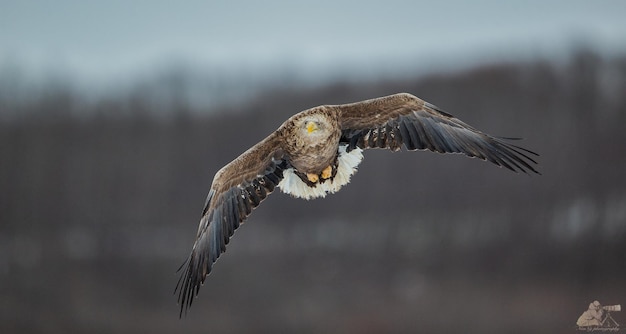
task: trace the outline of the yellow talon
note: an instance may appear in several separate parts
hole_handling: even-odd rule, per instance
[[[315,183],[317,183],[319,180],[319,176],[315,174],[307,173],[307,178],[310,182]]]
[[[323,179],[327,179],[331,177],[332,175],[332,166],[329,165],[329,166],[324,169],[321,174],[321,176]]]

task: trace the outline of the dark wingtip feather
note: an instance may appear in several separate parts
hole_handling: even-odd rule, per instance
[[[192,274],[189,266],[191,261],[191,255],[183,263],[176,272],[177,274],[183,270],[183,272],[180,276],[177,283],[174,291],[174,295],[178,294],[177,300],[177,304],[180,305],[179,318],[182,318],[184,312],[186,316],[189,307],[193,298],[192,282],[191,278]]]

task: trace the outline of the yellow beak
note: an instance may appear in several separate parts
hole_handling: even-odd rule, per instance
[[[308,122],[307,127],[307,131],[309,134],[313,132],[314,131],[318,130],[317,124],[314,122]]]

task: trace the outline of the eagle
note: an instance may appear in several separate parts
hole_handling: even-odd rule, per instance
[[[275,131],[222,168],[216,173],[204,205],[194,245],[187,259],[179,269],[181,275],[175,288],[181,308],[180,315],[188,310],[217,259],[226,250],[226,246],[236,230],[259,204],[277,187],[283,192],[306,200],[322,197],[336,192],[350,181],[363,157],[363,149],[378,148],[399,151],[403,147],[407,150],[427,150],[440,153],[458,153],[488,161],[515,172],[534,173],[540,174],[533,166],[538,163],[532,158],[538,154],[509,142],[515,138],[495,137],[480,131],[429,103],[408,93],[400,93],[392,95],[343,105],[323,105],[302,111],[289,118]]]

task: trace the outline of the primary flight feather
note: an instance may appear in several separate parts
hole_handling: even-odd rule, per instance
[[[507,142],[502,138],[491,136],[468,125],[433,105],[407,93],[393,95],[349,104],[319,106],[301,112],[289,118],[274,132],[218,171],[214,178],[205,203],[196,238],[190,255],[180,269],[182,273],[176,288],[182,312],[190,307],[213,264],[224,251],[234,232],[260,202],[277,187],[296,198],[312,199],[336,192],[349,181],[363,157],[362,150],[370,148],[384,148],[397,151],[403,146],[408,150],[428,150],[441,153],[460,153],[488,161],[516,172],[539,172],[534,169],[536,153]]]

